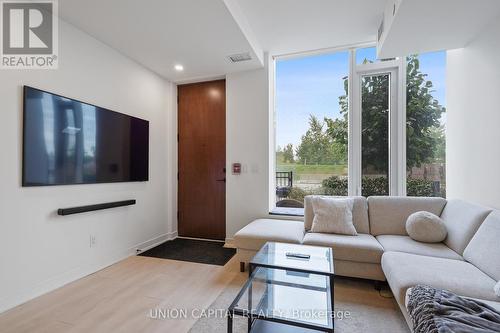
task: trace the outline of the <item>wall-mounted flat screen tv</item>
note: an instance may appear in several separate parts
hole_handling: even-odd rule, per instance
[[[149,157],[149,122],[141,119],[30,87],[25,85],[24,90],[23,162],[23,173],[22,182],[23,186],[37,186],[102,183],[144,181],[148,181]]]

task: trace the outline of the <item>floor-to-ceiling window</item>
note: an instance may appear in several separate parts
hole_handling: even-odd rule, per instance
[[[349,51],[339,52],[295,58],[285,58],[276,60],[275,84],[276,158],[275,176],[276,180],[276,207],[301,207],[305,195],[314,194],[347,195],[348,173],[347,161],[348,145],[348,118],[347,79],[349,71]]]
[[[379,195],[389,195],[389,117],[390,87],[391,75],[387,73],[365,75],[361,77],[361,136],[362,190],[361,194],[364,196]]]
[[[407,196],[446,196],[445,166],[445,126],[446,122],[445,103],[445,77],[446,55],[444,51],[408,56],[406,60],[406,84],[407,88],[406,107],[406,140]]]
[[[277,207],[302,207],[304,196],[310,194],[343,195],[386,195],[445,196],[444,122],[444,90],[445,52],[409,56],[405,59],[377,59],[374,46],[325,54],[276,59],[275,74],[275,166],[274,173],[276,190],[274,194]]]

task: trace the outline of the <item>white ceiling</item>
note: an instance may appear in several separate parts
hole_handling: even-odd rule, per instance
[[[185,80],[219,76],[231,72],[257,68],[262,66],[261,62],[222,0],[77,0],[65,0],[59,2],[60,16],[65,20],[164,77],[175,82],[181,82]],[[253,60],[240,63],[232,63],[227,59],[228,55],[250,51]],[[175,72],[174,65],[179,63],[184,66],[184,72]]]
[[[412,51],[440,48],[444,49],[467,42],[479,29],[499,11],[500,0],[440,0],[382,0],[65,0],[59,2],[60,16],[65,20],[164,77],[176,83],[195,81],[223,76],[228,73],[259,68],[263,66],[264,52],[274,55],[287,54],[375,41],[377,30],[382,20],[385,7],[391,5],[391,1],[401,4],[401,19],[396,23],[386,48],[393,53],[407,54],[406,48],[419,48]],[[228,60],[227,55],[249,52],[253,60],[234,64]],[[184,66],[184,72],[175,72],[174,67],[177,63]],[[419,33],[411,35],[412,30]]]
[[[358,43],[375,41],[378,27],[382,19],[386,0],[237,0],[233,0],[238,2],[246,16],[251,27],[263,49],[273,54],[284,54],[339,46]]]
[[[229,73],[263,67],[263,51],[278,54],[312,50],[375,40],[375,35],[382,16],[385,0],[142,0],[65,0],[59,2],[60,16],[65,20],[171,81],[183,82],[220,76]],[[235,64],[229,62],[226,56],[249,51],[254,60]],[[184,72],[176,72],[173,67],[178,63],[184,66]]]
[[[385,29],[378,47],[378,53],[381,58],[387,58],[403,56],[408,54],[462,48],[474,39],[486,26],[490,22],[500,16],[500,0],[483,0],[479,1],[465,0],[407,0],[403,1],[391,0],[386,8]],[[393,10],[393,2],[396,2],[396,11]]]

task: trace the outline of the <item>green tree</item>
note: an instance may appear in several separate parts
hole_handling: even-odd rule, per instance
[[[363,144],[362,157],[362,166],[364,169],[370,166],[377,170],[388,170],[388,164],[388,81],[389,79],[387,75],[380,75],[378,76],[368,76],[364,77],[361,83],[362,105],[362,140]],[[348,77],[343,77],[345,95],[339,96],[339,104],[341,117],[336,119],[325,119],[327,126],[326,131],[333,141],[343,145],[347,153],[348,139]]]
[[[287,144],[283,150],[283,162],[288,163],[294,163],[295,161],[294,155],[293,146],[292,144]]]
[[[329,141],[323,130],[324,124],[320,121],[314,115],[310,115],[309,122],[309,128],[301,138],[301,142],[296,150],[297,157],[300,163],[305,164],[324,164],[328,158],[329,145]]]
[[[281,164],[284,163],[284,154],[282,149],[281,146],[278,145],[276,149],[276,159],[277,163]]]
[[[324,128],[325,124],[313,115],[310,115],[309,122],[309,128],[304,136],[302,136],[300,143],[296,150],[296,154],[299,162],[303,164],[316,164],[336,164],[345,163],[347,155],[347,147],[345,144],[337,142],[328,133]],[[329,121],[326,118],[325,121]]]
[[[437,159],[444,160],[444,130],[440,123],[440,119],[445,110],[432,95],[432,89],[433,85],[431,81],[426,80],[427,74],[421,73],[418,55],[412,55],[407,58],[407,169]],[[362,158],[363,168],[369,167],[367,163],[378,170],[388,170],[388,164],[388,84],[388,76],[381,75],[377,76],[367,76],[362,81],[362,133],[363,147]],[[325,119],[328,135],[332,137],[332,141],[344,144],[347,148],[348,118],[348,77],[344,77],[344,85],[345,95],[339,97],[340,112],[343,117],[336,119]]]
[[[346,156],[348,147],[348,82],[348,78],[347,76],[343,78],[345,95],[339,96],[339,104],[341,117],[335,119],[325,118],[325,122],[327,126],[326,133],[330,137],[332,141],[341,146]]]
[[[388,139],[389,117],[389,75],[376,75],[372,76],[366,76],[361,79],[362,134],[362,168],[365,169],[371,168],[375,173],[386,173],[388,170],[389,157],[388,153],[389,145]]]
[[[445,129],[444,125],[440,125],[439,127],[435,127],[431,128],[430,133],[430,135],[434,138],[435,142],[434,149],[434,153],[433,157],[436,162],[439,162],[444,163],[445,161],[446,140],[445,139]]]
[[[420,69],[420,63],[417,55],[412,55],[407,58],[407,166],[409,168],[415,166],[419,167],[422,163],[427,163],[436,157],[444,159],[444,131],[440,123],[440,119],[445,110],[432,95],[433,83],[427,79],[427,74],[422,73]]]

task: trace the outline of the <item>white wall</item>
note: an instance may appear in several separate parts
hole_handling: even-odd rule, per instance
[[[229,241],[237,231],[256,218],[265,216],[269,213],[268,194],[269,183],[268,178],[269,167],[268,150],[269,131],[268,110],[268,75],[267,68],[256,70],[226,75],[226,156],[227,172],[226,195],[226,234]],[[242,163],[242,175],[232,175],[231,168],[234,162]]]
[[[447,197],[452,198],[462,198],[500,209],[500,174],[499,170],[500,162],[500,65],[499,61],[500,47],[500,18],[495,20],[472,42],[465,48],[447,52]]]
[[[0,70],[0,150],[1,154],[0,173],[0,285],[0,312],[4,310],[106,266],[134,253],[137,247],[146,247],[175,235],[174,214],[176,205],[174,176],[176,172],[176,116],[172,111],[175,89],[173,85],[110,48],[64,22],[60,22],[59,33],[59,70]],[[150,120],[150,182],[21,188],[22,136],[22,87],[26,84],[121,112]],[[64,217],[57,216],[55,212],[58,208],[120,200],[136,199],[138,205]],[[90,249],[89,234],[96,236],[96,246]]]
[[[269,215],[270,204],[273,204],[274,182],[274,117],[272,112],[274,103],[272,89],[274,85],[274,67],[272,57],[266,54],[266,64],[264,68],[256,70],[230,74],[226,75],[226,156],[227,172],[226,195],[226,242],[230,244],[235,233],[257,218],[272,218],[294,220],[301,220],[301,217]],[[242,175],[232,175],[232,164],[236,162],[242,164]]]

